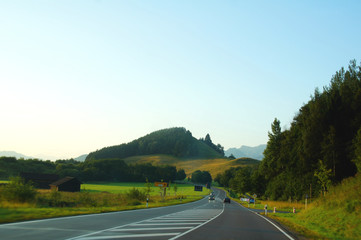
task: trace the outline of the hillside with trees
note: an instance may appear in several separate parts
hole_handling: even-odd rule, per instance
[[[29,172],[57,174],[61,177],[70,176],[79,178],[82,181],[114,181],[118,182],[127,181],[145,181],[146,178],[150,181],[161,180],[181,180],[189,176],[195,171],[199,170],[203,172],[207,171],[214,176],[230,167],[246,166],[259,164],[259,161],[245,158],[241,159],[233,159],[225,158],[223,148],[220,144],[213,144],[209,134],[207,134],[205,139],[196,140],[190,132],[183,128],[171,128],[154,132],[129,143],[116,146],[107,147],[89,154],[84,162],[77,161],[73,159],[65,160],[58,160],[54,162],[35,159],[17,159],[13,157],[0,157],[0,179],[6,180],[10,177],[17,176],[22,172]]]
[[[234,189],[239,192],[250,191],[267,198],[287,200],[292,199],[302,199],[306,194],[316,196],[321,193],[325,194],[330,186],[338,183],[347,177],[354,176],[361,167],[361,67],[356,65],[356,61],[351,61],[347,71],[343,68],[332,77],[330,85],[323,88],[322,92],[316,89],[309,102],[303,105],[293,120],[289,129],[282,130],[280,121],[276,118],[272,123],[267,146],[264,152],[264,158],[259,168],[255,169],[241,170],[234,169],[219,175],[217,179],[224,185],[235,188],[244,182],[243,178],[251,179],[243,189]]]
[[[185,158],[219,158],[224,156],[223,148],[220,144],[214,145],[211,141],[209,136],[209,141],[198,140],[192,136],[191,132],[183,128],[170,128],[153,132],[145,136],[131,142],[115,146],[106,147],[91,153],[87,156],[86,161],[89,161],[99,159],[122,159],[133,156],[164,154],[176,157]]]
[[[204,139],[202,138],[199,140],[203,142],[217,152],[223,156],[225,155],[224,151],[224,147],[219,144],[217,144],[217,145],[213,143],[209,134],[208,133]]]

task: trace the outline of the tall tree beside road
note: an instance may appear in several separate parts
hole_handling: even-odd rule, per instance
[[[319,160],[319,166],[317,170],[316,170],[314,174],[318,179],[322,189],[322,194],[325,196],[326,193],[329,186],[330,186],[331,182],[330,178],[332,170],[331,169],[327,169],[325,165],[322,160]]]
[[[252,189],[252,183],[251,179],[252,169],[248,167],[244,167],[246,168],[240,168],[236,173],[234,177],[230,181],[230,187],[234,190],[239,193],[243,193],[250,192]]]
[[[277,175],[279,167],[280,169],[281,165],[279,162],[281,161],[280,157],[281,149],[281,140],[282,134],[280,125],[280,121],[276,118],[273,122],[271,126],[272,132],[268,132],[269,140],[267,146],[264,152],[264,158],[261,164],[261,168],[262,172],[266,179],[267,180],[269,180]]]
[[[194,183],[200,183],[204,184],[213,182],[212,181],[212,178],[210,173],[207,171],[202,171],[198,170],[192,173],[191,181]]]

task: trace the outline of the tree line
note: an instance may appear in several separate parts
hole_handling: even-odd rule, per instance
[[[271,125],[271,130],[268,134],[269,138],[264,154],[264,158],[258,168],[250,169],[230,169],[215,178],[219,183],[240,193],[253,192],[266,198],[286,200],[293,199],[303,199],[306,195],[313,196],[326,192],[329,185],[338,183],[345,178],[355,175],[357,171],[361,171],[361,67],[356,65],[356,61],[352,60],[347,70],[342,68],[332,77],[330,85],[323,88],[322,92],[317,88],[308,103],[304,104],[294,118],[289,129],[282,130],[280,121],[276,118]]]
[[[9,177],[19,176],[20,172],[44,173],[51,174],[56,174],[61,177],[70,176],[79,178],[82,181],[111,181],[122,182],[126,181],[133,182],[145,182],[147,178],[150,182],[163,180],[166,181],[182,180],[186,178],[185,170],[181,169],[177,170],[175,166],[164,165],[162,166],[154,166],[150,163],[130,165],[119,159],[107,159],[84,162],[79,162],[72,159],[68,160],[58,160],[54,162],[48,161],[43,161],[36,159],[32,159],[26,160],[13,157],[0,157],[0,179],[9,179]]]

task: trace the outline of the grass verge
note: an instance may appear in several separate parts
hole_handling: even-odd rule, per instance
[[[79,215],[86,214],[91,214],[111,212],[120,211],[140,209],[146,208],[146,203],[140,203],[142,204],[131,206],[133,205],[127,205],[108,207],[45,207],[23,206],[19,205],[15,207],[8,208],[0,207],[0,223],[8,223],[21,221],[41,219],[59,217]],[[179,204],[186,203],[198,200],[203,197],[190,197],[192,198],[179,199],[175,199],[167,200],[163,202],[154,202],[149,204],[149,208],[161,207]]]
[[[331,188],[325,197],[320,197],[313,202],[305,209],[304,203],[295,203],[281,202],[259,201],[255,204],[255,208],[260,209],[264,209],[264,204],[268,203],[268,213],[267,217],[274,219],[296,235],[308,239],[325,239],[346,240],[361,239],[361,173],[353,177],[346,179],[340,184]],[[272,213],[273,206],[279,206],[276,210],[289,210],[296,206],[297,213]],[[248,207],[248,203],[241,203],[244,207]],[[238,199],[232,198],[235,201],[240,203]],[[253,207],[252,203],[249,207]]]
[[[145,189],[145,183],[94,183],[92,184],[85,184],[84,188],[89,190],[83,190],[79,193],[59,192],[55,192],[48,190],[39,190],[35,200],[31,202],[20,203],[16,203],[0,199],[0,223],[6,223],[22,221],[49,218],[87,214],[101,213],[119,211],[139,209],[146,208],[146,202],[145,198],[141,199],[131,198],[129,192],[136,187],[140,189],[143,193]],[[176,192],[170,188],[163,200],[159,193],[161,189],[152,186],[149,198],[148,207],[153,208],[186,203],[198,200],[209,192],[194,192],[194,186],[183,184],[178,186]]]
[[[268,212],[267,217],[271,218],[280,224],[286,229],[299,239],[326,239],[316,232],[312,231],[305,227],[299,224],[295,223],[294,218],[297,214],[292,213],[293,207],[296,203],[283,202],[279,201],[266,201],[256,200],[256,202],[254,205],[253,203],[249,204],[245,202],[240,201],[239,199],[230,197],[229,194],[227,194],[232,200],[238,203],[247,208],[263,210],[266,203],[268,206]],[[273,213],[273,207],[276,207],[276,211],[286,211],[289,213]],[[265,215],[263,212],[261,215]]]

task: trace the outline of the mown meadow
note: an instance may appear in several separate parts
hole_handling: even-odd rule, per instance
[[[194,185],[186,184],[172,184],[166,190],[166,194],[163,198],[160,193],[164,191],[157,187],[152,183],[89,183],[83,184],[80,192],[70,193],[72,192],[60,192],[48,190],[36,190],[20,181],[14,184],[13,191],[9,190],[9,184],[6,186],[0,186],[0,223],[14,222],[20,221],[65,216],[82,214],[101,213],[115,211],[130,210],[143,208],[147,208],[147,198],[149,208],[165,206],[190,202],[200,199],[205,195],[209,194],[209,190],[206,189],[202,192],[194,192]]]

